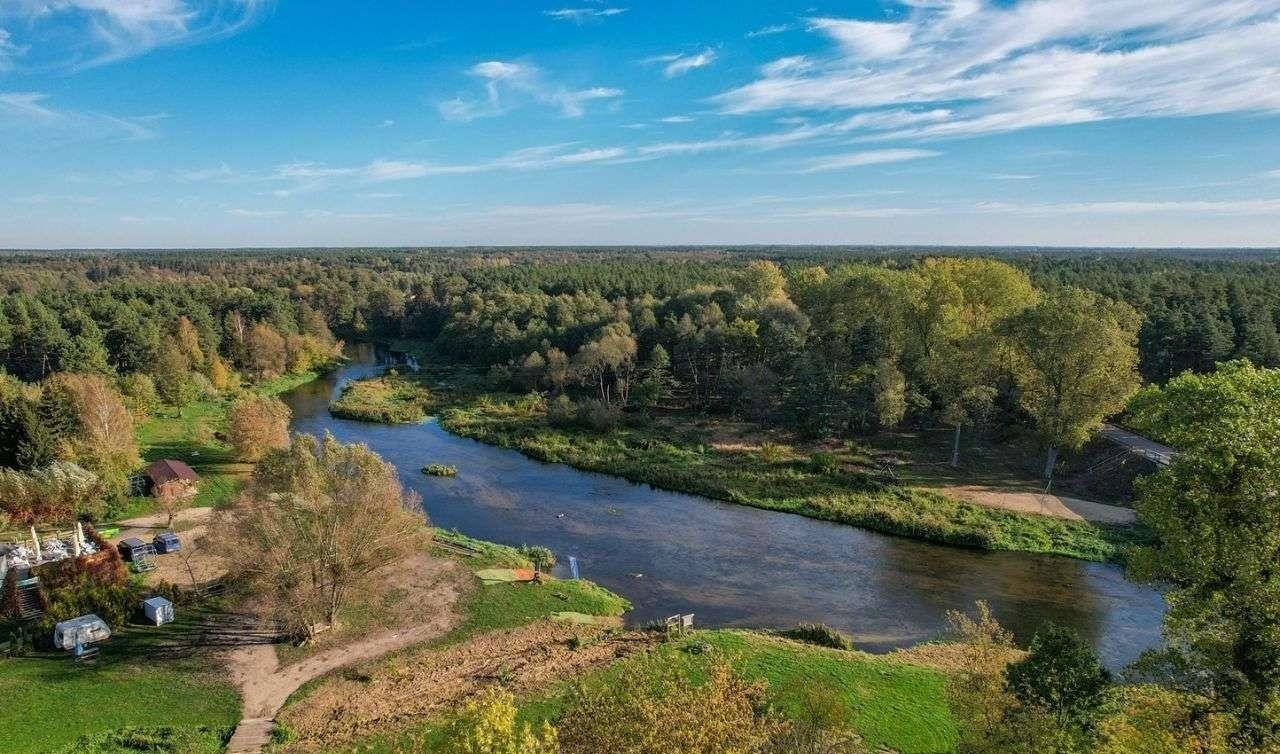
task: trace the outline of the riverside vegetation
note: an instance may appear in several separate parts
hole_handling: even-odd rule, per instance
[[[345,386],[339,398],[330,404],[330,411],[334,416],[362,421],[386,423],[412,423],[421,421],[426,418],[426,407],[430,400],[430,393],[417,382],[392,371],[380,377],[356,380]]]

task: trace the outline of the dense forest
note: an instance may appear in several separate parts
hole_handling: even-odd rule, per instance
[[[1071,359],[1113,360],[1116,394],[1126,395],[1124,343],[1136,343],[1138,371],[1145,382],[1161,383],[1184,371],[1207,372],[1218,362],[1243,357],[1260,366],[1280,366],[1280,270],[1270,258],[1112,252],[1057,253],[1002,250],[761,249],[736,250],[436,250],[11,254],[0,265],[0,367],[6,374],[0,465],[30,468],[47,464],[57,427],[49,397],[20,389],[63,372],[96,374],[116,383],[128,402],[182,404],[210,391],[307,369],[333,356],[336,338],[429,341],[439,356],[485,369],[510,388],[592,397],[608,411],[670,403],[780,423],[814,437],[868,431],[905,422],[930,422],[960,427],[1003,413],[1008,419],[1036,420],[1049,445],[1076,444],[1081,430],[1059,415],[1068,396],[1044,396],[1049,379]]]

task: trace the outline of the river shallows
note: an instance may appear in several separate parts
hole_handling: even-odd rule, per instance
[[[1118,567],[1063,558],[1010,553],[984,553],[883,535],[846,526],[653,489],[612,477],[534,461],[515,452],[451,435],[432,420],[417,425],[379,425],[336,419],[327,412],[328,401],[345,381],[381,371],[388,357],[366,348],[352,350],[357,359],[339,371],[283,396],[294,412],[294,430],[365,443],[397,467],[404,482],[421,494],[433,524],[504,544],[541,544],[552,548],[563,562],[576,555],[583,575],[625,596],[636,605],[629,618],[636,623],[692,611],[700,625],[778,627],[818,620],[851,633],[862,649],[882,650],[937,638],[945,627],[944,614],[948,609],[968,609],[976,599],[987,599],[997,617],[1024,642],[1044,620],[1072,626],[1089,639],[1112,667],[1123,665],[1157,642],[1164,601],[1155,590],[1127,582]],[[418,469],[429,462],[457,466],[457,478],[425,477]]]

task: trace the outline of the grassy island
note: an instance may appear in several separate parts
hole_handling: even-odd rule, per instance
[[[431,394],[414,380],[398,374],[394,370],[382,376],[354,381],[345,387],[339,398],[330,404],[330,412],[337,417],[361,421],[392,424],[413,423],[426,419],[426,410]]]

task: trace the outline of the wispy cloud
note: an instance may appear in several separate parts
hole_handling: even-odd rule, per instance
[[[684,115],[678,115],[674,116],[669,116],[661,119],[661,123],[672,124],[684,124],[692,122],[696,119],[692,117]]]
[[[1273,74],[1280,64],[1280,0],[1039,0],[1015,3],[982,2],[978,0],[911,0],[901,21],[888,22],[826,17],[809,19],[808,29],[835,43],[828,55],[810,58],[808,68],[776,63],[765,67],[756,81],[721,94],[716,100],[727,113],[830,110],[865,111],[908,106],[950,110],[947,118],[931,123],[887,127],[895,138],[956,137],[1121,118],[1190,116],[1221,113],[1280,112],[1280,89]]]
[[[1276,178],[1280,178],[1280,169],[1276,169],[1268,172],[1267,175]]]
[[[282,164],[260,179],[290,185],[269,192],[278,197],[285,197],[328,189],[340,183],[377,184],[440,176],[466,175],[502,171],[521,171],[559,168],[617,161],[628,157],[627,151],[619,147],[597,148],[579,148],[565,144],[534,147],[514,151],[490,160],[466,163],[445,163],[407,160],[377,159],[364,165],[343,167],[307,162]],[[379,194],[363,194],[368,199]],[[385,199],[395,195],[380,195]]]
[[[619,16],[626,12],[628,8],[612,7],[601,8],[580,7],[576,8],[563,8],[544,11],[544,15],[557,19],[581,24],[587,21]]]
[[[774,24],[750,31],[745,36],[748,38],[754,38],[774,35],[784,33],[792,30],[796,27],[791,24]]]
[[[717,56],[715,51],[709,48],[695,54],[668,54],[650,57],[640,61],[646,64],[652,64],[659,63],[663,64],[663,73],[668,79],[683,75],[694,70],[711,65],[715,61]]]
[[[0,22],[9,33],[0,32],[0,62],[18,60],[39,67],[90,67],[143,54],[156,48],[204,41],[237,33],[260,17],[271,0],[8,0],[0,4]],[[21,38],[12,37],[20,31]]]
[[[941,152],[919,149],[883,149],[822,156],[809,161],[800,168],[800,173],[812,173],[842,170],[859,167],[904,162],[940,156]]]
[[[153,124],[169,116],[162,114],[131,116],[118,116],[104,113],[66,109],[55,106],[47,93],[26,91],[22,92],[0,92],[0,132],[6,131],[21,134],[27,138],[44,142],[57,142],[107,140],[139,141],[156,137]]]
[[[486,61],[473,66],[466,72],[483,83],[484,98],[460,97],[440,103],[438,109],[442,116],[450,120],[466,121],[503,114],[532,101],[557,107],[565,117],[579,117],[585,114],[586,104],[592,101],[619,98],[625,93],[620,89],[609,87],[595,87],[576,89],[549,82],[538,68],[530,64],[504,61]]]

